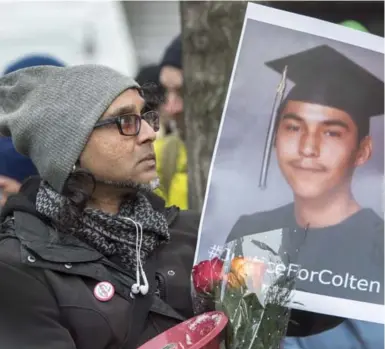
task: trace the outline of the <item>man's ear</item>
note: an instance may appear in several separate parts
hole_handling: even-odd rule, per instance
[[[356,157],[355,162],[355,166],[361,166],[363,165],[371,158],[373,145],[372,138],[369,136],[365,136],[360,142],[358,151]]]

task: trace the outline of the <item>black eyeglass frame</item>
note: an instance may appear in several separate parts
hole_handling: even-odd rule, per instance
[[[146,119],[146,115],[147,115],[151,113],[156,113],[157,117],[158,125],[157,127],[151,126],[150,122],[149,125],[153,128],[155,132],[159,131],[159,116],[158,112],[152,110],[147,112],[146,112],[141,115],[133,114],[135,113],[128,113],[120,115],[117,116],[109,119],[99,121],[94,125],[94,129],[102,127],[109,125],[114,124],[116,125],[118,129],[120,134],[124,136],[137,136],[140,132],[141,128],[142,120],[148,122]],[[127,117],[127,116],[131,116],[135,117],[135,124],[136,132],[131,134],[124,133],[121,123],[122,118]]]

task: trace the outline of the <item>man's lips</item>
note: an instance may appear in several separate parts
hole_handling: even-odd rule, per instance
[[[138,163],[141,163],[147,161],[154,161],[154,163],[156,159],[155,154],[150,154],[144,157],[140,160],[139,161]]]
[[[297,162],[292,162],[291,161],[290,166],[297,170],[312,172],[317,172],[317,173],[326,171],[325,167],[318,164],[304,164]]]

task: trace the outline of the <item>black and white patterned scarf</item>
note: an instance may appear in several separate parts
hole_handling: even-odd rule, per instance
[[[169,236],[167,220],[163,214],[154,210],[147,197],[139,191],[133,200],[124,202],[121,206],[119,213],[116,215],[109,214],[96,209],[86,208],[83,212],[80,218],[80,224],[75,228],[69,229],[65,233],[70,233],[90,246],[94,248],[106,257],[117,256],[120,260],[122,265],[132,272],[136,267],[136,250],[137,234],[135,226],[132,222],[123,217],[127,217],[142,225],[143,235],[142,246],[140,255],[143,265],[151,253],[162,243],[169,241]],[[55,191],[46,183],[42,182],[39,189],[36,200],[36,208],[39,213],[54,221],[63,220],[65,213],[62,209],[64,203],[69,203],[68,199],[59,194]]]

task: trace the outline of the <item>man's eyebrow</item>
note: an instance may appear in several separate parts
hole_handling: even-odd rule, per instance
[[[303,121],[305,120],[296,114],[292,113],[286,113],[288,114],[284,114],[281,118],[283,120],[288,120],[286,119],[290,120]]]
[[[329,126],[338,126],[343,128],[349,131],[350,129],[348,124],[340,120],[327,120],[323,122],[324,125]]]
[[[348,131],[350,130],[349,126],[346,122],[336,119],[330,119],[332,120],[327,120],[320,122],[325,126],[334,126],[341,127]],[[281,119],[284,120],[294,120],[300,122],[305,122],[305,120],[298,115],[293,113],[290,113],[283,115]]]
[[[136,107],[133,105],[125,105],[127,106],[123,106],[116,109],[106,115],[105,118],[111,118],[122,115],[127,114],[136,114]]]

